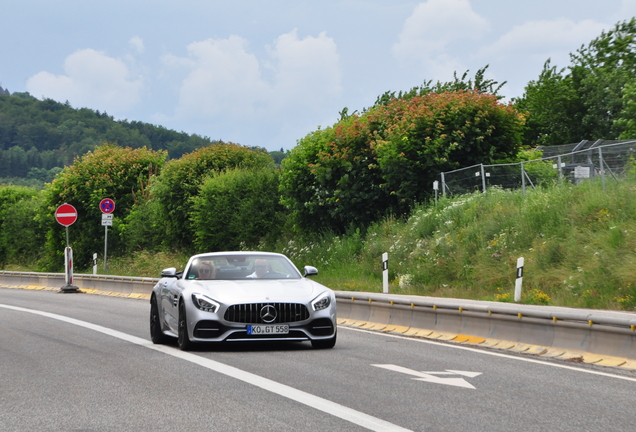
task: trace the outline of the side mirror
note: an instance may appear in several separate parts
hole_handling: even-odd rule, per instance
[[[162,279],[164,277],[177,277],[177,272],[176,268],[172,267],[173,268],[169,268],[162,270],[161,275]]]
[[[306,277],[318,275],[318,269],[312,266],[305,266],[304,269],[304,275],[302,276]]]

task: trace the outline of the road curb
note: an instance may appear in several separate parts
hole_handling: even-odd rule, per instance
[[[626,358],[602,355],[573,350],[568,350],[524,343],[452,333],[442,332],[426,329],[413,328],[349,319],[338,319],[338,324],[346,327],[357,328],[383,333],[389,333],[403,336],[436,340],[440,340],[463,345],[470,345],[507,350],[539,357],[548,357],[574,363],[586,363],[632,370],[636,370],[636,361]]]

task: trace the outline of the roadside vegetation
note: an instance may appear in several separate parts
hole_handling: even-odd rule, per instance
[[[338,290],[381,292],[381,254],[389,253],[391,292],[398,293],[512,302],[517,257],[525,257],[524,303],[633,310],[636,306],[636,199],[636,171],[632,165],[617,182],[609,181],[604,191],[600,182],[560,183],[551,164],[538,161],[527,168],[537,189],[526,191],[491,188],[488,192],[432,200],[431,186],[439,173],[476,164],[516,163],[542,157],[536,145],[564,144],[585,138],[636,139],[636,19],[618,25],[572,55],[572,65],[559,71],[548,63],[538,80],[529,83],[523,98],[505,104],[499,92],[502,84],[485,78],[486,66],[470,78],[467,73],[443,84],[427,82],[406,92],[386,92],[361,112],[343,109],[336,124],[310,132],[286,153],[180,134],[139,123],[115,122],[110,116],[20,94],[0,96],[0,176],[17,176],[25,181],[0,183],[0,270],[62,271],[66,232],[53,218],[56,207],[66,202],[78,209],[78,220],[69,230],[76,272],[92,272],[92,253],[99,254],[99,273],[103,273],[104,230],[98,203],[106,197],[117,202],[108,237],[108,274],[156,277],[164,267],[182,268],[193,253],[235,249],[279,251],[291,257],[298,267],[311,264],[321,269],[317,280]]]
[[[367,230],[340,234],[326,233],[280,239],[255,245],[254,249],[286,253],[298,266],[315,265],[320,272],[316,280],[338,290],[351,291],[382,292],[382,253],[389,253],[390,293],[512,302],[517,258],[525,257],[522,303],[609,309],[636,310],[636,215],[636,175],[629,174],[618,182],[608,183],[603,191],[600,181],[590,181],[577,185],[568,183],[549,185],[529,191],[492,189],[487,192],[442,199],[419,206],[407,217],[385,219],[369,226]],[[109,274],[157,277],[162,269],[173,266],[184,269],[189,253],[138,251],[109,259]],[[4,270],[34,270],[35,263],[24,262],[20,265],[6,265]]]

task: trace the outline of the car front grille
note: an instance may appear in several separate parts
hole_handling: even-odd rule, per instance
[[[307,320],[309,317],[309,312],[306,306],[302,304],[292,303],[253,303],[249,304],[242,304],[229,306],[224,315],[225,321],[250,324],[262,324],[266,323],[261,319],[261,312],[264,307],[268,305],[273,306],[276,311],[276,317],[274,321],[268,322],[265,324],[283,323],[289,323]]]

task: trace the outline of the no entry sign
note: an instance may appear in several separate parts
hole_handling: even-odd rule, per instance
[[[72,205],[68,204],[63,204],[58,207],[55,213],[55,217],[58,223],[62,225],[67,227],[73,224],[77,219],[77,211]]]

